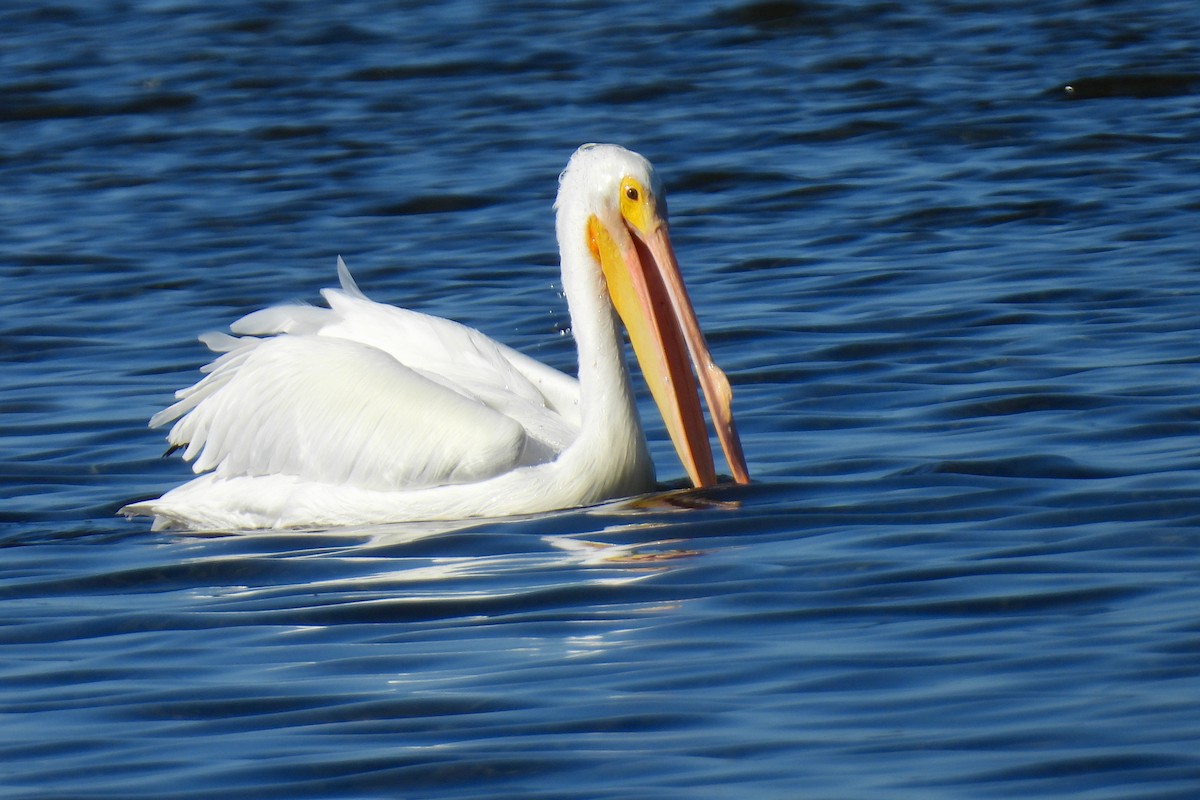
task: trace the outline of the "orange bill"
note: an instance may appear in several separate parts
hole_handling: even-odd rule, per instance
[[[627,330],[633,349],[679,457],[695,487],[705,487],[717,483],[706,423],[697,395],[697,376],[729,467],[738,483],[750,482],[731,408],[732,389],[724,373],[713,362],[682,280],[664,220],[640,184],[634,194],[640,202],[632,208],[621,208],[626,230],[613,237],[596,216],[589,219],[589,235],[604,272],[612,301]]]

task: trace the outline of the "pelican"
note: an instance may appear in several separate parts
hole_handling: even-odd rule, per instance
[[[735,482],[750,481],[731,411],[731,388],[725,374],[714,364],[687,294],[670,240],[663,187],[647,159],[620,146],[593,144],[578,148],[561,175],[555,207],[563,289],[578,351],[576,379],[455,322],[371,301],[361,291],[339,257],[340,288],[322,291],[327,308],[296,304],[266,308],[232,323],[232,335],[214,333],[200,338],[217,355],[196,384],[176,393],[176,402],[150,419],[151,428],[174,422],[167,438],[172,450],[182,448],[197,477],[161,497],[123,507],[126,516],[154,516],[154,527],[205,530],[304,528],[509,516],[582,506],[653,491],[656,479],[625,362],[619,316],[683,466],[695,487],[713,486],[717,478],[697,382]]]

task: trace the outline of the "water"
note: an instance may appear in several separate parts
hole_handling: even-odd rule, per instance
[[[1198,185],[1200,21],[1191,2],[884,3],[506,4],[10,2],[0,14],[0,264],[5,300],[0,322],[0,796],[36,798],[743,798],[1192,798],[1200,789],[1200,380]],[[373,297],[460,319],[563,369],[574,368],[549,212],[557,173],[580,141],[620,141],[654,159],[670,190],[674,240],[717,361],[728,371],[754,484],[642,507],[619,506],[441,529],[424,526],[252,535],[167,535],[115,517],[117,507],[182,483],[188,472],[144,421],[194,376],[206,353],[193,337],[268,303],[318,297],[340,252]],[[683,476],[644,397],[660,478],[674,484]],[[1093,99],[1064,100],[1070,83],[1111,88]],[[1144,92],[1125,76],[1167,76]]]

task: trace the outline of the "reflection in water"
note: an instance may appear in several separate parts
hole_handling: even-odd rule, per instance
[[[686,518],[696,507],[638,498],[639,506],[669,509],[665,514],[633,513],[629,503],[523,519],[375,525],[323,531],[261,531],[167,534],[167,539],[190,553],[188,558],[165,555],[201,574],[225,575],[221,565],[260,563],[259,583],[233,583],[193,587],[194,596],[226,603],[271,599],[283,603],[290,597],[322,598],[322,602],[357,603],[368,600],[449,602],[518,596],[548,577],[576,570],[572,581],[576,586],[597,585],[619,586],[645,580],[670,568],[673,563],[701,555],[682,538],[662,536],[686,528]],[[546,533],[573,524],[583,524],[590,532],[576,534]],[[597,529],[596,522],[606,518],[612,522]],[[248,571],[233,569],[240,576]]]
[[[556,536],[547,536],[542,540],[577,557],[580,565],[611,566],[636,566],[643,567],[655,565],[655,569],[666,569],[659,563],[698,555],[699,551],[679,547],[683,540],[675,539],[655,540],[638,543],[611,544],[595,540]],[[603,532],[639,532],[655,528],[655,524],[631,524],[606,527]]]

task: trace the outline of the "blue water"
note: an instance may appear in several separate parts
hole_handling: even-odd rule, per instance
[[[347,3],[8,2],[0,13],[0,793],[15,798],[1191,798],[1200,795],[1200,86],[1200,19],[1193,2],[799,2]],[[269,303],[316,299],[342,254],[372,297],[459,319],[560,368],[573,369],[574,353],[558,282],[550,206],[560,168],[581,141],[620,141],[654,160],[670,192],[674,242],[716,359],[730,375],[753,486],[503,522],[272,534],[175,535],[114,516],[118,507],[183,482],[190,473],[146,422],[207,358],[195,337]],[[643,402],[662,481],[683,478],[647,398]]]

